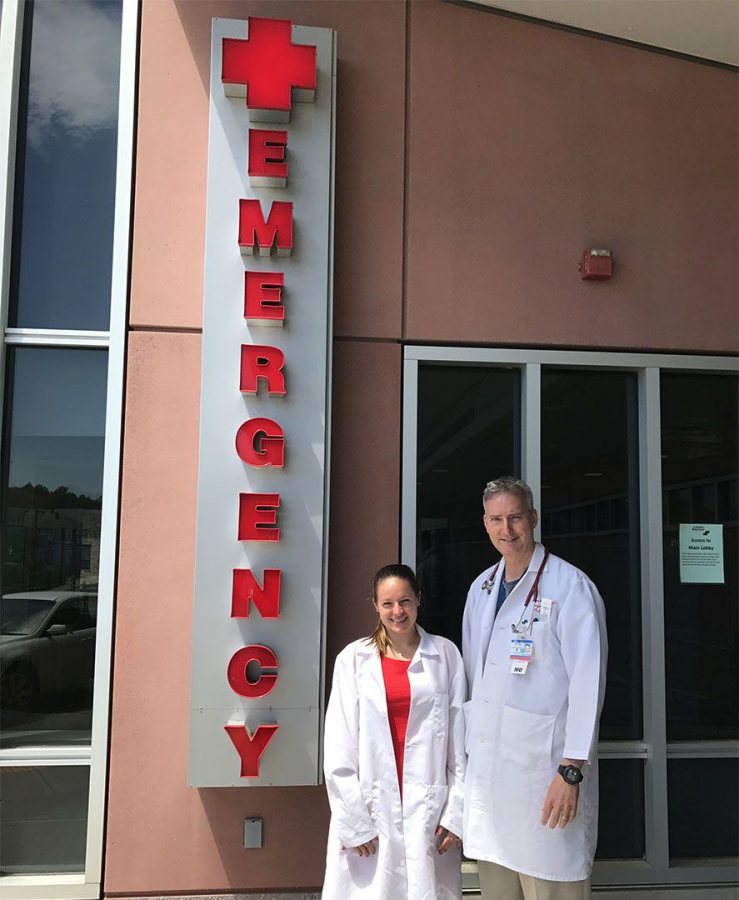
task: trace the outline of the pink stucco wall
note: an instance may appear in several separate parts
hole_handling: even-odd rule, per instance
[[[270,0],[231,3],[224,0],[143,0],[142,9],[139,103],[131,310],[131,324],[141,327],[201,327],[211,18],[216,17],[242,19],[251,14],[287,18],[301,24],[336,28],[339,42],[337,108],[336,235],[337,244],[353,251],[335,256],[335,333],[342,336],[394,338],[399,334],[401,319],[405,65],[405,3],[370,0],[321,0],[317,2]]]
[[[105,879],[106,894],[186,893],[319,887],[322,877],[328,809],[323,788],[190,790],[186,775],[206,168],[210,18],[264,14],[337,29],[339,46],[336,198],[335,327],[327,653],[329,662],[347,641],[369,630],[368,578],[378,565],[398,558],[402,340],[721,351],[737,350],[736,77],[724,70],[433,0],[318,0],[231,2],[216,0],[143,0],[133,248]],[[610,245],[616,254],[617,275],[610,283],[582,283],[576,265],[584,245]],[[246,852],[241,845],[243,817],[264,817],[264,849]]]
[[[482,11],[433,2],[411,4],[408,160],[406,339],[424,341],[736,352],[739,347],[737,288],[737,80],[735,72]],[[610,282],[583,281],[576,270],[583,248],[607,246],[615,253],[616,275]]]

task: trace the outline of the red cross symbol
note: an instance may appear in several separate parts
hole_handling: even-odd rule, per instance
[[[222,53],[222,82],[227,96],[245,97],[251,120],[289,122],[292,94],[295,90],[295,99],[313,101],[316,87],[316,46],[292,44],[292,25],[290,21],[250,17],[248,21],[248,39],[223,38]]]

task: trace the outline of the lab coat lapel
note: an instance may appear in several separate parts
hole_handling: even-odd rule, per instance
[[[369,675],[369,679],[376,691],[384,697],[385,691],[381,660],[374,643],[367,643],[363,641],[360,647],[357,651],[357,657],[360,662],[362,667]]]
[[[409,668],[416,670],[422,666],[422,658],[425,656],[438,656],[438,650],[426,631],[421,626],[416,625],[420,638],[419,644],[414,654]]]
[[[528,568],[514,588],[506,598],[499,612],[499,616],[506,616],[513,622],[517,621],[522,610],[525,599],[536,578],[539,567],[543,561],[545,550],[541,544],[536,543]],[[494,611],[501,579],[505,577],[505,570],[502,565],[497,574],[491,597],[495,599],[491,606]],[[490,639],[485,645],[486,651],[481,661],[484,667],[490,648]],[[490,625],[491,631],[487,633],[492,634],[492,619]]]
[[[509,604],[521,606],[535,580],[540,566],[543,560],[545,552],[544,546],[537,542],[528,567],[526,571],[504,602],[501,612],[505,609],[507,614]]]
[[[483,614],[480,621],[479,651],[477,662],[477,673],[475,677],[482,677],[490,643],[495,615],[495,609],[503,572],[503,565],[498,565],[492,588],[489,593],[480,589],[483,606]],[[486,576],[489,580],[490,574]]]

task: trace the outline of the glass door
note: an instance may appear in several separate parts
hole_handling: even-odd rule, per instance
[[[485,482],[501,474],[520,475],[532,486],[540,513],[540,538],[550,550],[584,570],[598,585],[606,606],[610,647],[607,688],[600,733],[600,820],[593,884],[613,887],[713,885],[716,898],[730,897],[737,874],[737,811],[739,743],[737,731],[737,431],[737,360],[653,355],[412,347],[406,349],[403,484],[403,560],[419,569],[425,601],[423,625],[460,643],[460,619],[469,584],[496,556],[481,526],[481,496]],[[709,544],[699,565],[683,548],[691,529]],[[467,885],[476,884],[475,866],[467,866]]]
[[[737,470],[738,395],[736,378],[729,375],[663,372],[661,376],[661,407],[666,720],[669,853],[672,865],[682,866],[701,861],[728,862],[739,855],[739,763],[733,749],[739,736],[738,676],[737,553],[738,487]]]
[[[599,768],[601,799],[597,859],[643,859],[645,855],[644,801],[644,765],[637,746],[643,736],[641,649],[641,584],[639,482],[638,388],[635,372],[541,367],[541,495],[540,506],[542,543],[552,552],[583,570],[598,587],[606,606],[609,646],[607,689],[600,730],[601,741],[616,742]]]

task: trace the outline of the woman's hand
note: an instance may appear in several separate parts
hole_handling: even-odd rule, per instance
[[[376,854],[377,850],[376,846],[377,836],[369,841],[350,849],[358,853],[359,855],[368,857],[372,855]]]
[[[452,832],[442,827],[438,827],[435,833],[436,837],[440,838],[437,849],[438,853],[442,854],[448,850],[451,846],[461,847],[461,839]]]

